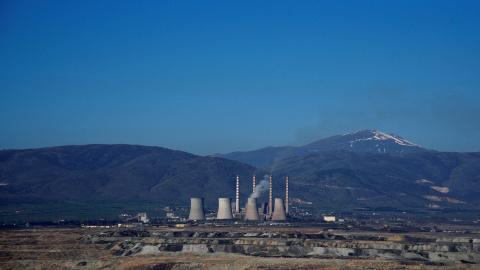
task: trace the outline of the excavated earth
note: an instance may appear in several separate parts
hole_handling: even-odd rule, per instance
[[[50,228],[0,230],[0,269],[199,269],[480,269],[480,234],[427,233],[410,233],[400,234],[381,232],[360,232],[340,231],[330,232],[312,228],[290,228],[273,227],[251,228],[207,227],[192,227],[183,229],[173,228],[150,228],[139,230],[114,229]]]

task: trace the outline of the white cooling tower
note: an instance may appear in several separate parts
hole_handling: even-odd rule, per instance
[[[248,198],[247,208],[245,218],[245,220],[258,220],[260,219],[257,206],[257,199],[255,198]]]
[[[282,221],[287,220],[284,207],[284,203],[283,198],[275,198],[275,205],[272,217],[272,222],[273,220],[278,221]]]
[[[204,198],[191,198],[191,207],[189,216],[188,220],[205,220],[204,207]]]
[[[217,219],[233,219],[233,216],[231,206],[231,198],[219,198],[219,204],[218,208]]]

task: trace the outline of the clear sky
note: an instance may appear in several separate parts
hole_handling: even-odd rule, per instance
[[[92,143],[112,144],[119,143],[160,146],[201,155],[258,149],[267,146],[302,145],[330,136],[369,128],[397,134],[414,143],[441,151],[480,151],[480,1],[417,1],[372,0],[368,1],[223,1],[72,1],[0,0],[0,149],[16,149]]]

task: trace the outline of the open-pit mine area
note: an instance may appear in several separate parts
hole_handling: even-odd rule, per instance
[[[285,226],[263,226],[239,227],[200,226],[180,228],[169,227],[125,228],[48,228],[4,229],[0,230],[0,269],[189,269],[480,269],[480,234],[473,232],[450,232],[404,233],[357,231],[324,230],[320,228],[297,228]]]

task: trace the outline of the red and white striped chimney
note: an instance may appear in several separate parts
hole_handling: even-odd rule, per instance
[[[240,212],[240,208],[239,193],[239,175],[237,175],[236,178],[236,205],[235,212],[238,213]]]
[[[269,201],[269,214],[272,214],[273,210],[273,202],[272,197],[273,193],[272,180],[272,175],[270,175],[270,184]]]
[[[286,179],[286,194],[285,211],[288,215],[289,211],[289,177],[287,174]]]

